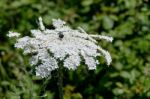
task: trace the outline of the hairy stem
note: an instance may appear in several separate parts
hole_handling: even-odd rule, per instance
[[[63,71],[62,73],[63,65],[62,67],[63,63],[64,62],[59,62],[58,76],[58,84],[57,82],[58,86],[59,98],[59,99],[63,99]]]

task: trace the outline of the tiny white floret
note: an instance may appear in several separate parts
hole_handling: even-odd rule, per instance
[[[19,37],[21,35],[19,33],[10,31],[9,32],[7,35],[9,37]]]

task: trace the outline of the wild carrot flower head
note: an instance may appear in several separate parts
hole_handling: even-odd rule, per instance
[[[52,70],[59,68],[58,64],[59,60],[63,62],[63,66],[69,69],[73,69],[74,70],[79,66],[81,61],[84,61],[87,66],[89,70],[96,69],[96,65],[99,64],[99,63],[96,57],[98,56],[102,56],[106,59],[107,65],[111,65],[110,64],[112,60],[110,55],[108,51],[106,51],[100,47],[97,43],[96,39],[104,39],[108,41],[112,42],[113,38],[111,37],[99,35],[91,35],[86,33],[82,28],[74,29],[73,29],[66,25],[66,22],[63,21],[59,19],[55,19],[51,20],[53,21],[52,23],[55,29],[47,29],[43,24],[41,16],[39,19],[39,29],[37,29],[31,30],[32,36],[33,37],[26,36],[21,38],[17,38],[17,43],[16,41],[15,47],[19,49],[22,49],[24,54],[30,54],[32,55],[30,59],[30,64],[35,66],[36,74],[36,75],[41,77],[43,78],[49,76]],[[15,32],[9,32],[8,36],[11,37],[11,36],[15,36],[19,37],[19,34]]]

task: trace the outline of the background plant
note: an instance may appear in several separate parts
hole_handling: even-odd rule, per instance
[[[113,46],[109,44],[102,41],[99,41],[103,48],[107,47],[112,55],[113,62],[110,67],[105,66],[105,64],[102,59],[101,61],[103,65],[97,66],[97,71],[88,71],[84,66],[80,66],[77,71],[72,71],[64,70],[64,97],[69,99],[71,97],[79,99],[85,98],[92,99],[105,99],[110,98],[115,99],[126,98],[124,99],[135,98],[146,98],[150,97],[150,51],[149,53],[150,47],[150,5],[148,0],[81,0],[26,0],[1,0],[0,3],[0,57],[0,98],[16,99],[20,97],[26,99],[31,98],[36,99],[40,98],[38,94],[41,88],[41,85],[43,81],[29,74],[31,69],[28,63],[28,57],[23,56],[20,52],[14,49],[13,45],[14,41],[13,40],[9,40],[6,36],[8,30],[20,31],[24,35],[30,35],[30,33],[26,31],[37,27],[36,21],[38,16],[42,16],[46,27],[51,27],[49,20],[53,18],[60,18],[68,22],[74,27],[81,26],[87,31],[94,34],[98,33],[113,36],[114,38]],[[49,99],[57,95],[56,90],[56,82],[55,77],[50,82],[46,89],[46,98]]]

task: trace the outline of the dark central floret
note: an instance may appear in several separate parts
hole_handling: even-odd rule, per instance
[[[62,39],[64,37],[63,32],[59,32],[58,34],[60,39]]]

